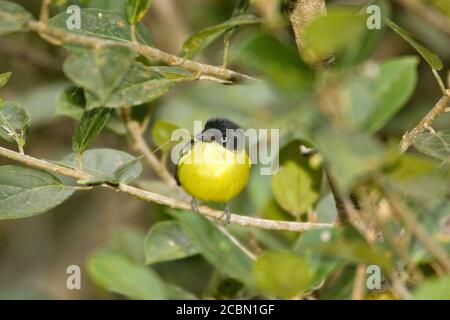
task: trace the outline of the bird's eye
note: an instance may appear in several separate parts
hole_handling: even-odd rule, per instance
[[[221,140],[222,143],[226,143],[227,141],[227,137],[222,137]]]

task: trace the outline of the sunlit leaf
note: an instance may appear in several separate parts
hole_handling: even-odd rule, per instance
[[[168,299],[168,293],[166,287],[156,272],[151,269],[139,264],[132,262],[120,254],[104,252],[100,252],[88,256],[86,268],[91,279],[99,286],[105,289],[125,296],[131,299],[156,300]]]
[[[199,253],[200,252],[181,228],[178,222],[174,221],[164,221],[156,224],[150,229],[146,237],[145,244],[145,260],[148,265],[156,262],[167,261],[185,258]]]
[[[272,188],[275,198],[280,205],[282,207],[296,217],[305,212],[313,206],[318,199],[321,187],[322,177],[322,167],[320,157],[318,154],[310,156],[302,155],[301,149],[302,141],[296,140],[289,143],[280,150],[279,157],[280,165],[279,170],[276,174],[272,176]]]
[[[21,6],[13,2],[0,0],[0,35],[1,35],[13,32],[22,31],[26,30],[26,25],[28,21],[32,19],[32,15]]]
[[[60,204],[70,197],[75,190],[73,187],[66,186],[57,178],[51,174],[40,170],[26,167],[10,165],[0,166],[0,219],[14,219],[25,218],[38,215],[47,212]]]
[[[162,148],[167,151],[171,149],[178,141],[172,141],[172,132],[180,128],[179,127],[167,121],[163,120],[159,120],[152,126],[152,138],[154,142],[157,146]]]
[[[111,110],[106,108],[100,108],[87,111],[85,111],[82,116],[78,127],[77,128],[72,141],[72,149],[73,151],[81,154],[93,143],[104,127],[109,119]]]
[[[260,23],[261,19],[251,15],[243,15],[241,16],[234,17],[220,24],[213,26],[209,27],[198,32],[190,37],[184,42],[181,55],[186,58],[189,58],[193,56],[200,50],[208,45],[218,37],[224,32],[229,29],[237,26],[244,25],[248,25]]]
[[[396,24],[392,20],[387,19],[387,25],[399,35],[413,47],[425,60],[431,67],[436,70],[440,70],[443,68],[443,64],[441,60],[438,55],[413,38],[411,34]]]
[[[0,76],[0,88],[4,86],[8,81],[10,78],[12,74],[12,72],[7,72],[5,73],[1,73]]]
[[[266,252],[259,256],[253,267],[253,276],[256,285],[265,295],[286,298],[292,298],[303,293],[308,290],[311,283],[311,278],[308,265],[304,259],[286,251],[275,251],[271,252]]]

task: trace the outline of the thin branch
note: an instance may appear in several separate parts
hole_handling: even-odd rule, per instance
[[[149,148],[147,144],[142,135],[142,129],[139,123],[131,118],[129,113],[129,109],[123,108],[121,111],[124,121],[126,127],[130,137],[132,141],[132,146],[135,150],[143,155],[145,159],[161,179],[171,186],[176,186],[176,182],[172,174],[168,171],[166,166],[161,162],[158,159],[155,155]]]
[[[284,8],[289,17],[292,24],[293,28],[298,49],[300,54],[304,46],[304,32],[307,25],[318,16],[326,14],[326,5],[325,0],[285,0]]]
[[[365,279],[366,281],[366,265],[362,264],[359,264],[356,269],[353,287],[352,294],[352,300],[363,300],[365,292],[366,284]]]
[[[410,12],[424,20],[428,23],[437,28],[441,30],[448,35],[450,35],[450,22],[448,18],[443,14],[430,6],[425,4],[421,1],[415,0],[396,0],[396,2],[406,8]]]
[[[51,41],[56,44],[73,44],[96,48],[104,46],[120,45],[128,47],[136,53],[144,56],[154,61],[158,61],[168,65],[181,67],[193,72],[211,76],[221,79],[236,82],[247,80],[260,81],[250,76],[227,69],[206,64],[196,62],[173,55],[153,47],[125,40],[123,41],[104,39],[89,36],[66,31],[62,29],[51,27],[38,21],[32,20],[28,22],[29,29],[37,32],[42,36],[44,36],[45,40],[50,41],[49,38],[57,41]]]
[[[51,0],[42,0],[40,14],[39,20],[43,23],[47,23],[49,17],[49,13],[50,9]]]
[[[411,130],[403,135],[400,145],[401,151],[404,152],[412,145],[415,137],[429,128],[430,128],[433,122],[440,114],[445,112],[450,103],[450,89],[446,89],[444,95],[438,102],[430,112]]]
[[[258,228],[270,230],[278,230],[298,232],[303,232],[309,230],[320,228],[332,228],[333,224],[319,223],[304,223],[288,221],[280,221],[263,219],[235,214],[231,214],[230,222],[238,225]],[[53,163],[26,155],[1,147],[0,148],[0,156],[19,162],[25,165],[58,174],[74,178],[78,180],[83,179],[90,178],[90,175],[80,170],[66,167]],[[105,184],[101,187],[111,188],[143,200],[167,206],[174,209],[191,210],[191,204],[187,201],[179,200],[124,184],[114,187]],[[206,206],[199,206],[198,210],[201,215],[218,220],[223,216],[223,212]]]

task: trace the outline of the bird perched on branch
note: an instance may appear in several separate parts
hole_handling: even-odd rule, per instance
[[[249,177],[251,162],[245,149],[244,136],[243,130],[235,123],[227,119],[221,118],[214,118],[207,121],[203,131],[194,138],[183,153],[178,163],[176,170],[176,178],[178,183],[192,196],[191,207],[193,211],[198,211],[197,199],[201,201],[225,203],[224,215],[220,219],[224,217],[227,225],[230,221],[231,213],[227,202],[239,194],[246,185]]]

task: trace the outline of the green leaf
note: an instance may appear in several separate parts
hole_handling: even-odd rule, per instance
[[[122,151],[111,149],[102,149],[94,149],[86,150],[81,156],[81,166],[84,171],[96,177],[111,176],[122,166],[127,166],[139,159],[132,156]],[[72,153],[57,163],[72,168],[78,168],[80,155],[76,153]],[[133,174],[128,175],[127,180],[137,178],[142,170],[142,166],[140,164],[134,163],[130,172]]]
[[[152,137],[153,141],[159,148],[163,148],[166,151],[170,150],[178,141],[172,141],[172,134],[175,130],[179,129],[179,127],[167,121],[163,120],[159,120],[155,122],[152,128]]]
[[[111,233],[110,241],[111,245],[111,249],[120,253],[124,255],[133,261],[143,264],[145,259],[144,254],[143,247],[145,240],[145,232],[140,228],[133,226],[125,225],[121,225],[117,227],[114,227]]]
[[[76,181],[80,184],[85,185],[96,185],[106,183],[117,185],[121,183],[125,184],[130,182],[139,176],[142,171],[142,166],[140,161],[143,157],[139,157],[131,160],[123,164],[116,169],[111,173],[107,173],[95,176],[91,178],[83,179]]]
[[[21,6],[18,4],[12,2],[0,0],[0,35],[2,35],[13,32],[22,31],[26,30],[27,26],[27,22],[32,19],[32,15]]]
[[[355,14],[353,9],[342,7],[333,7],[328,10],[327,15],[318,17],[305,28],[304,33],[304,46],[303,55],[306,60],[311,63],[316,63],[333,55],[340,52],[358,42],[366,29],[366,22],[367,16],[362,14]]]
[[[172,79],[166,78],[164,76],[159,70],[168,74],[164,68],[160,67],[149,67],[139,63],[134,63],[127,74],[123,79],[120,84],[110,95],[105,103],[103,103],[95,98],[92,94],[87,94],[87,109],[97,108],[103,106],[111,108],[118,108],[126,106],[134,106],[149,102],[158,98],[167,93],[172,88],[175,83],[188,79],[192,80],[194,78],[178,77]]]
[[[229,277],[238,280],[251,287],[253,286],[252,275],[252,259],[234,243],[221,231],[212,223],[198,214],[186,211],[182,211],[168,210],[169,214],[178,220],[182,229],[189,237],[195,246],[199,249],[202,256],[217,269],[219,273],[224,273]]]
[[[0,166],[0,219],[13,219],[24,218],[39,215],[52,209],[60,204],[71,196],[76,189],[63,185],[61,181],[50,173],[43,171],[26,167],[10,165],[5,166]]]
[[[443,131],[439,131],[435,133],[428,132],[424,132],[416,136],[413,141],[415,148],[419,151],[425,154],[438,159],[446,162],[450,162],[450,130]]]
[[[51,18],[48,22],[50,26],[60,28],[70,32],[106,39],[121,41],[132,41],[131,32],[131,27],[123,17],[116,13],[108,11],[89,8],[85,9],[81,9],[81,29],[68,30],[66,24],[68,16],[65,11]],[[139,23],[136,28],[137,34],[137,41],[143,44],[150,45],[152,44],[151,37],[147,28],[143,25]]]
[[[75,120],[80,120],[85,111],[86,105],[87,104],[84,91],[82,88],[74,86],[68,86],[59,94],[56,106],[56,112],[55,112],[57,116],[67,116]],[[122,135],[126,135],[126,130],[125,126],[121,120],[116,113],[110,113],[110,117],[108,123],[107,121],[106,127],[117,134]]]
[[[1,73],[0,76],[0,88],[4,86],[8,81],[10,78],[12,74],[12,72],[7,72],[5,73]]]
[[[361,237],[350,230],[342,229],[320,229],[309,231],[300,237],[294,245],[293,250],[296,253],[301,255],[309,252],[325,257],[342,260],[347,263],[356,264],[364,263],[367,264],[374,264],[378,265],[385,270],[388,270],[393,266],[390,259],[391,253],[379,247],[372,247]]]
[[[147,264],[164,261],[168,261],[185,258],[199,253],[199,251],[182,229],[177,221],[165,221],[163,222],[159,222],[150,229],[146,237],[145,244],[145,260]]]
[[[189,292],[182,288],[178,286],[167,284],[167,288],[170,301],[171,300],[196,300],[198,299],[193,293]]]
[[[251,15],[243,15],[241,16],[234,17],[220,24],[206,28],[189,37],[184,43],[182,49],[181,56],[186,58],[190,58],[196,54],[200,50],[208,45],[212,42],[223,33],[227,30],[234,27],[242,25],[246,25],[257,24],[261,22],[261,19]]]
[[[93,143],[100,133],[110,117],[111,109],[103,108],[98,108],[89,111],[85,111],[82,116],[79,125],[76,130],[75,134],[72,141],[72,150],[77,153],[82,154]]]
[[[281,297],[287,299],[292,298],[307,291],[311,283],[311,278],[308,265],[304,259],[286,251],[270,251],[264,253],[258,257],[253,267],[253,275],[256,286],[265,294],[269,296]]]
[[[24,109],[17,103],[5,101],[0,106],[0,136],[4,139],[9,142],[16,142],[20,146],[25,145],[25,141],[30,121],[29,113]]]
[[[413,299],[418,300],[450,300],[450,276],[443,276],[445,277],[428,280],[417,287],[413,294]]]
[[[127,19],[130,24],[135,24],[140,21],[142,20],[146,13],[149,8],[152,1],[150,0],[127,0],[126,9],[126,13]]]
[[[232,58],[246,66],[256,70],[266,76],[275,84],[280,88],[296,92],[312,86],[313,82],[313,74],[299,56],[296,48],[280,41],[280,40],[273,36],[259,33],[248,37],[232,53]]]
[[[105,289],[125,296],[132,299],[155,300],[163,300],[168,298],[168,294],[167,289],[157,273],[151,269],[136,263],[132,262],[125,257],[119,254],[106,252],[99,252],[89,256],[86,265],[87,271],[91,279],[99,286]]]
[[[373,68],[373,74],[362,71],[356,76],[350,75],[346,75],[345,85],[346,91],[343,93],[348,95],[349,101],[349,105],[348,109],[345,113],[345,118],[351,125],[356,127],[369,133],[375,133],[386,125],[406,104],[414,92],[417,82],[418,75],[417,68],[418,60],[414,57],[402,57],[384,61],[378,65],[370,65],[366,68]]]
[[[316,133],[314,142],[330,167],[334,170],[331,171],[336,175],[337,181],[343,190],[349,190],[357,180],[366,177],[382,167],[385,162],[384,156],[386,152],[376,140],[367,135],[354,133],[335,129],[323,128]]]
[[[394,31],[399,35],[413,47],[425,60],[429,64],[432,69],[439,70],[443,69],[443,64],[441,60],[438,55],[413,38],[411,34],[396,24],[392,21],[386,18],[387,25]]]
[[[272,176],[272,188],[274,196],[279,205],[295,217],[298,217],[312,207],[318,200],[321,188],[322,174],[322,168],[320,155],[316,154],[311,156],[302,155],[300,147],[303,143],[299,140],[295,140],[290,142],[280,150],[279,156],[280,162],[279,172]]]
[[[100,104],[104,107],[112,93],[122,82],[132,66],[135,55],[130,49],[124,46],[110,46],[87,50],[72,54],[64,63],[63,69],[68,78],[72,80],[75,84],[84,88],[90,91],[100,100]]]

